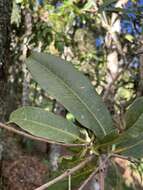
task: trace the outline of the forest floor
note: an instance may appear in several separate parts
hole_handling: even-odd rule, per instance
[[[47,159],[46,144],[44,143],[38,143],[27,140],[20,137],[16,135],[7,132],[2,134],[2,139],[0,146],[1,144],[0,150],[1,148],[1,180],[0,189],[3,190],[33,190],[37,187],[41,186],[43,183],[47,181],[49,172],[48,165],[46,161]]]

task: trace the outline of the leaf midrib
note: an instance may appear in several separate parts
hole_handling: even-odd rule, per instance
[[[115,153],[119,153],[124,151],[129,150],[132,148],[133,148],[143,142],[143,140],[142,140],[138,142],[137,143],[127,147],[118,149],[115,151],[113,152]]]
[[[20,120],[14,120],[14,122],[23,121],[27,121],[32,123],[38,125],[42,126],[47,127],[47,126],[53,130],[62,132],[63,133],[66,135],[67,133],[67,135],[72,137],[72,138],[80,140],[82,142],[86,142],[84,140],[79,137],[75,135],[72,134],[74,133],[70,133],[66,131],[62,130],[59,128],[57,128],[48,124],[39,123],[39,122],[28,119],[22,119]],[[23,126],[22,128],[26,130]]]
[[[85,102],[83,101],[82,100],[70,87],[66,84],[64,80],[62,80],[58,75],[58,78],[56,74],[55,76],[55,73],[51,71],[51,70],[41,64],[42,67],[44,67],[44,69],[47,68],[45,69],[52,73],[55,77],[55,78],[59,80],[60,78],[60,80],[64,85],[64,86],[72,92],[72,94],[74,94],[79,100],[87,109],[90,114],[91,112],[91,114],[93,117],[97,122],[101,128],[105,136],[107,134],[104,128],[98,119],[97,119],[95,114],[91,111],[90,110],[87,104],[83,103]]]

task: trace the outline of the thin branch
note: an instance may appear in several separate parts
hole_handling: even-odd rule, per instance
[[[91,161],[93,160],[94,156],[95,155],[93,155],[89,156],[86,160],[83,161],[78,165],[72,168],[65,171],[64,173],[57,177],[45,184],[35,189],[36,190],[44,190],[54,184],[58,182],[59,181],[60,181],[70,175],[71,175],[77,171],[82,168]]]
[[[99,159],[100,165],[99,167],[101,168],[99,171],[99,182],[100,190],[104,190],[104,169],[105,171],[104,166],[106,164],[103,164],[102,159],[102,157]]]
[[[5,129],[9,131],[25,137],[30,139],[43,142],[53,144],[59,145],[67,147],[81,147],[88,146],[88,144],[66,144],[60,143],[53,141],[43,138],[31,135],[23,131],[18,130],[9,125],[4,124],[0,122],[0,128],[1,128]]]
[[[117,81],[122,74],[126,71],[130,64],[130,63],[129,61],[119,73],[118,73],[114,79],[113,81],[112,79],[112,81],[109,85],[103,96],[103,100],[107,100],[106,99],[108,96],[112,87],[115,83],[116,81],[117,83]]]
[[[71,175],[69,175],[68,178],[68,190],[71,190]]]
[[[127,160],[133,163],[138,162],[139,162],[137,159],[130,157],[117,154],[112,154],[112,157],[121,158],[119,159]]]
[[[83,189],[92,178],[101,170],[102,170],[103,167],[112,155],[108,155],[102,163],[102,164],[99,165],[99,167],[97,167],[95,171],[92,172],[89,176],[78,189],[79,190],[83,190]]]
[[[92,172],[89,176],[83,183],[78,190],[82,190],[88,183],[88,181],[89,183],[91,179],[96,175],[99,170],[99,168],[96,169],[96,170]]]

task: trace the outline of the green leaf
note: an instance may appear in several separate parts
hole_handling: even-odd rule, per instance
[[[49,54],[39,53],[33,53],[27,61],[27,65],[34,79],[38,82],[40,86],[52,96],[65,106],[75,117],[82,125],[94,131],[98,138],[102,138],[114,130],[112,126],[112,120],[110,115],[107,109],[89,81],[85,76],[74,68],[73,65],[55,56]]]
[[[116,0],[104,0],[102,6],[101,4],[100,9],[103,9],[107,7],[116,2],[118,1]]]
[[[126,38],[129,42],[133,42],[134,40],[134,36],[130,34],[126,34],[125,36],[125,40]]]
[[[136,138],[132,139],[128,139],[119,144],[118,145],[116,153],[119,153],[125,156],[127,156],[137,158],[142,158],[143,156],[143,134],[142,134]]]
[[[66,143],[70,143],[76,140],[83,141],[79,136],[80,133],[79,132],[78,128],[70,122],[63,118],[52,113],[46,111],[42,109],[28,106],[27,107],[23,107],[18,109],[11,114],[10,118],[10,122],[14,122],[15,123],[20,127],[26,131],[30,133],[35,136],[41,137],[42,138],[46,138],[50,140]]]
[[[105,179],[105,190],[110,190],[108,189],[117,190],[122,190],[123,188],[123,180],[121,174],[118,169],[117,165],[113,162],[110,162],[108,168],[107,173]]]
[[[18,3],[22,3],[24,1],[22,0],[17,0],[14,2]]]
[[[120,136],[117,143],[116,144],[116,148],[115,152],[118,153],[120,153],[127,156],[131,156],[137,158],[141,158],[143,155],[143,113],[132,127],[131,127],[122,134]]]
[[[97,143],[96,144],[95,148],[98,149],[103,150],[107,150],[107,146],[108,147],[118,140],[119,135],[118,130],[115,130],[115,131],[111,133],[106,136],[100,141]]]
[[[125,115],[126,128],[130,128],[138,119],[143,112],[143,97],[140,97],[136,99],[130,106]]]
[[[87,167],[85,167],[85,170],[83,170],[77,173],[78,174],[73,174],[71,177],[71,189],[75,189],[80,186],[81,183],[83,183],[84,179],[85,181],[87,177],[92,173],[93,169],[92,167],[92,169]],[[49,187],[48,186],[48,190],[67,190],[68,188],[68,178],[63,179],[65,180],[60,181],[57,183]]]

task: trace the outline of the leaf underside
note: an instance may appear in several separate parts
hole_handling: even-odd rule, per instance
[[[26,131],[32,134],[32,135],[58,142],[67,143],[69,143],[79,140],[79,142],[83,142],[84,140],[79,137],[80,133],[78,129],[75,125],[63,118],[54,114],[39,108],[32,107],[28,106],[26,106],[18,109],[11,114],[10,118],[10,122],[14,122],[15,123],[20,127]]]
[[[110,115],[106,107],[99,96],[95,91],[88,79],[81,73],[74,68],[73,65],[59,58],[49,54],[39,53],[34,53],[27,59],[27,65],[34,79],[38,82],[41,87],[58,101],[66,107],[69,112],[71,112],[80,123],[87,128],[91,129],[96,134],[97,138],[102,138],[114,130],[112,126],[112,120]]]
[[[122,134],[120,136],[116,145],[117,150],[115,151],[117,152],[127,156],[133,156],[131,157],[141,158],[143,155],[143,115],[142,113],[136,122],[135,122],[133,126],[128,129]]]
[[[126,128],[129,128],[137,121],[141,114],[143,114],[143,97],[138,97],[129,107],[129,108],[126,112],[125,116]]]

